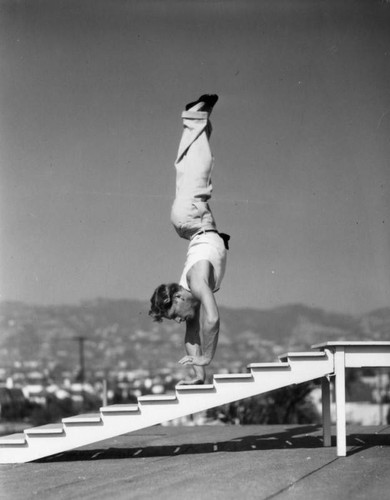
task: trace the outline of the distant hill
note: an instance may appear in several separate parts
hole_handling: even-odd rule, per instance
[[[97,299],[74,305],[35,306],[16,302],[0,302],[0,367],[10,368],[19,362],[35,361],[52,372],[67,370],[74,371],[78,364],[78,344],[74,338],[86,337],[85,350],[86,368],[91,372],[123,369],[132,370],[140,368],[155,370],[176,367],[178,359],[183,356],[183,344],[184,326],[168,321],[153,323],[148,315],[149,303],[140,301]],[[390,340],[390,308],[379,309],[361,316],[355,316],[333,313],[299,304],[294,304],[268,310],[221,308],[221,328],[218,349],[214,364],[215,368],[233,369],[253,361],[273,361],[282,351],[307,349],[314,343],[336,340]]]

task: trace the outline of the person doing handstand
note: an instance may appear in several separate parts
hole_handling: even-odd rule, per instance
[[[180,237],[189,240],[186,262],[179,283],[162,284],[156,288],[151,298],[150,316],[159,323],[164,318],[186,323],[185,346],[187,355],[178,362],[182,365],[192,365],[195,373],[195,378],[180,383],[189,384],[203,384],[206,377],[205,366],[209,365],[215,355],[218,339],[220,320],[218,309],[214,294],[220,287],[225,271],[229,236],[218,232],[216,224],[208,203],[212,192],[211,173],[214,161],[210,148],[209,141],[212,128],[209,119],[212,110],[218,99],[218,95],[203,95],[196,101],[187,105],[182,114],[184,127],[175,164],[176,172],[176,194],[171,213],[171,221]]]

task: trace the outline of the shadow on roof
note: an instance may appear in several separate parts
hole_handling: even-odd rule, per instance
[[[71,450],[67,452],[38,460],[37,462],[46,462],[83,461],[95,460],[136,459],[151,457],[158,457],[221,452],[243,452],[265,450],[317,448],[323,448],[321,426],[314,425],[286,429],[281,432],[274,432],[267,434],[252,434],[230,440],[194,443],[190,443],[146,446],[98,448],[92,449]],[[351,434],[347,436],[347,445],[354,448],[348,452],[348,456],[372,446],[385,445],[390,445],[390,434],[377,434]],[[336,438],[332,436],[332,446],[336,446]]]

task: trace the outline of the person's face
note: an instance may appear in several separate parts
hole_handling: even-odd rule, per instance
[[[189,298],[181,296],[180,292],[174,295],[171,308],[167,310],[165,318],[174,320],[179,323],[186,321],[195,317],[195,307],[192,301]]]

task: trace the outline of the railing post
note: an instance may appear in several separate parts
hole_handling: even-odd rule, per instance
[[[346,418],[345,395],[345,346],[336,346],[335,355],[335,382],[336,404],[336,418],[337,440],[337,456],[346,456]]]
[[[329,376],[326,376],[321,379],[322,395],[322,410],[323,432],[323,444],[325,448],[331,446],[331,410],[330,387],[330,380]]]

